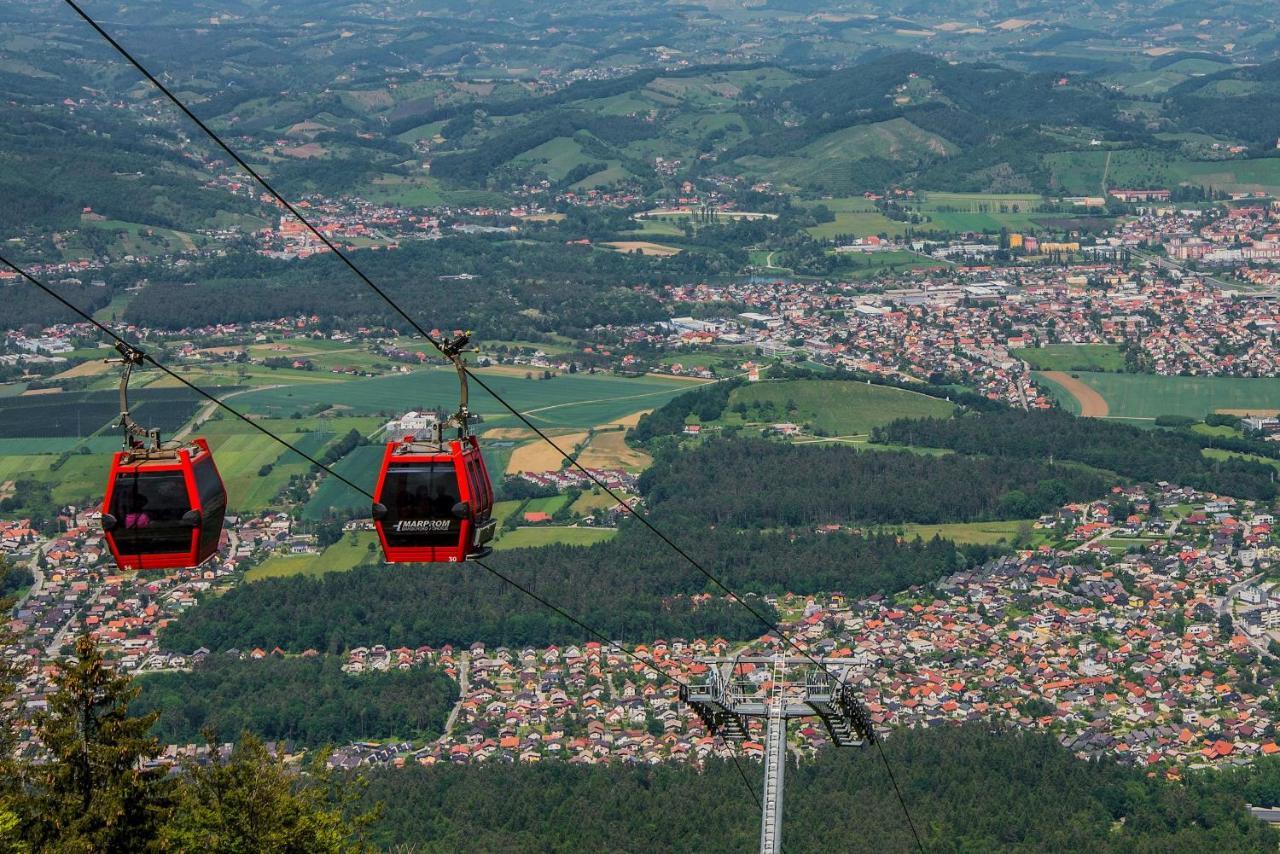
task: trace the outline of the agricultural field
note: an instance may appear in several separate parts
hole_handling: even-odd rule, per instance
[[[732,345],[709,345],[695,349],[686,350],[678,349],[665,352],[659,359],[660,363],[667,365],[680,365],[686,368],[707,368],[725,362],[732,363],[735,369],[742,363],[755,357],[754,348]]]
[[[527,379],[518,371],[478,369],[475,373],[507,400],[541,426],[586,427],[606,423],[642,408],[660,406],[667,398],[688,390],[690,382],[660,377],[624,377],[583,374],[557,376],[549,380]],[[294,412],[310,412],[323,405],[338,407],[348,414],[398,414],[408,409],[429,409],[442,405],[452,407],[457,397],[457,377],[451,370],[433,368],[412,373],[331,383],[256,390],[237,396],[237,406],[255,414],[286,418]],[[514,420],[495,399],[472,383],[471,407],[491,424]]]
[[[113,423],[119,416],[119,399],[113,390],[44,393],[7,398],[4,405],[5,417],[0,423],[0,438],[10,438],[88,436]],[[204,399],[196,393],[185,388],[159,390],[142,388],[131,392],[130,401],[135,419],[140,423],[161,428],[164,433],[171,433],[183,425],[194,413]]]
[[[311,465],[297,455],[263,434],[238,430],[232,433],[213,434],[208,437],[227,490],[229,510],[240,513],[257,513],[272,508],[274,498],[294,475],[306,474]],[[289,433],[278,434],[296,448],[317,457],[339,435],[331,432]],[[284,428],[286,423],[281,423],[273,428]]]
[[[843,278],[856,279],[870,278],[885,273],[911,269],[944,267],[946,263],[906,250],[898,251],[894,250],[869,253],[842,253],[838,255],[842,265],[840,274]]]
[[[957,232],[974,231],[998,231],[1001,227],[1015,231],[1036,231],[1040,226],[1031,215],[1042,208],[1043,200],[1040,196],[1031,194],[993,194],[930,192],[923,195],[920,202],[911,207],[926,220],[916,230]]]
[[[1014,356],[1028,362],[1034,370],[1078,372],[1083,371],[1106,372],[1122,372],[1125,368],[1124,352],[1119,346],[1107,344],[1055,344],[1041,347],[1017,349],[1011,351]]]
[[[516,522],[511,518],[523,505],[525,501],[519,500],[496,501],[492,510],[492,517],[498,521],[500,532],[506,528],[509,522]]]
[[[638,253],[642,255],[656,257],[669,257],[680,253],[682,248],[646,241],[633,240],[631,241],[611,241],[600,244],[618,252],[629,254]]]
[[[313,521],[323,519],[331,513],[356,512],[362,515],[367,514],[370,502],[369,496],[357,491],[337,478],[325,476],[302,510],[302,518]],[[357,447],[330,468],[364,490],[371,495],[375,489],[385,444],[374,444]]]
[[[535,439],[518,447],[513,451],[505,468],[505,473],[511,475],[523,472],[542,472],[560,470],[564,461],[563,456],[550,444],[539,439]],[[556,444],[567,453],[574,454],[588,439],[588,432],[573,432],[559,435],[550,434]]]
[[[617,506],[617,502],[609,495],[602,491],[595,490],[581,493],[569,509],[575,516],[582,517],[588,516],[597,510],[606,510]],[[618,493],[625,500],[630,500],[631,496],[625,493]]]
[[[1012,542],[1021,532],[1026,532],[1031,539],[1027,546],[1036,545],[1048,540],[1044,531],[1035,530],[1031,528],[1037,520],[1007,520],[980,522],[937,524],[908,524],[899,526],[903,536],[907,538],[919,538],[929,540],[936,536],[962,544],[990,545],[1002,542]]]
[[[1055,153],[1046,157],[1056,182],[1066,193],[1095,195],[1101,192],[1104,180],[1107,187],[1130,187],[1145,186],[1171,188],[1180,184],[1206,186],[1225,191],[1260,191],[1272,194],[1280,192],[1280,160],[1271,158],[1195,161],[1170,152],[1158,150],[1122,150],[1109,152],[1096,150]]]
[[[823,199],[807,204],[807,206],[825,205],[835,216],[834,222],[821,223],[808,229],[809,234],[818,239],[831,239],[839,235],[852,235],[858,237],[882,234],[895,237],[905,234],[907,223],[890,219],[879,212],[872,202],[860,196]]]
[[[544,526],[546,527],[527,527],[517,528],[503,535],[501,539],[494,543],[495,550],[504,550],[518,548],[536,547],[556,544],[579,545],[590,545],[610,539],[617,534],[616,529],[606,528],[560,527]]]
[[[652,218],[642,218],[635,221],[637,225],[635,229],[622,233],[627,235],[644,238],[653,237],[684,236],[684,231],[677,224],[660,219]]]
[[[376,532],[368,531],[345,533],[341,539],[318,554],[288,555],[283,554],[270,556],[264,562],[245,573],[245,580],[251,582],[273,577],[296,575],[320,576],[326,573],[346,571],[367,563],[381,562],[381,552],[378,545]]]
[[[848,381],[791,380],[782,382],[763,382],[741,386],[732,392],[723,419],[726,425],[751,423],[761,424],[785,421],[811,425],[814,430],[841,436],[868,433],[873,428],[900,418],[947,417],[956,409],[951,403],[919,393],[895,388]],[[788,410],[788,403],[794,404],[795,410]]]
[[[922,221],[914,225],[889,218],[878,211],[872,202],[860,196],[829,198],[804,203],[808,206],[824,205],[834,214],[836,220],[811,227],[807,231],[814,237],[827,239],[849,235],[860,237],[872,235],[902,236],[910,226],[916,233],[947,232],[994,232],[1004,228],[1014,231],[1036,232],[1044,228],[1043,219],[1062,219],[1067,215],[1043,213],[1044,198],[1036,194],[927,192],[906,204],[909,209],[920,216]]]
[[[526,502],[520,513],[544,513],[553,516],[567,505],[568,495],[561,494],[542,498],[531,499]]]
[[[1280,404],[1280,378],[1192,377],[1113,373],[1077,372],[1071,377],[1099,395],[1106,403],[1107,415],[1117,418],[1151,420],[1161,415],[1181,415],[1201,419],[1207,414],[1220,411],[1241,415],[1251,412],[1274,412]],[[1061,385],[1048,380],[1046,385],[1065,408],[1078,414],[1081,410],[1081,402]],[[1037,379],[1046,379],[1044,374],[1037,373]]]
[[[582,465],[590,468],[611,469],[620,469],[632,472],[642,472],[652,463],[652,457],[644,451],[630,447],[625,441],[626,429],[620,428],[613,430],[603,430],[595,432],[586,447],[578,456],[578,460]]]

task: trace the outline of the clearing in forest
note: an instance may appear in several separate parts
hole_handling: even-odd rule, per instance
[[[646,241],[613,241],[600,244],[624,253],[639,251],[642,255],[660,257],[668,257],[678,254],[683,250],[679,248]]]

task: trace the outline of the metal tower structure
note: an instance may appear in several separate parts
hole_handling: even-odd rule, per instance
[[[766,723],[760,854],[780,854],[781,850],[788,721],[794,718],[818,717],[836,746],[856,746],[875,742],[877,736],[866,709],[842,673],[855,660],[834,658],[814,659],[779,655],[698,659],[713,666],[705,683],[681,688],[681,699],[690,705],[711,733],[732,742],[744,742],[748,735],[747,718],[762,718]],[[739,664],[758,664],[769,668],[769,684],[766,690],[734,679]],[[810,665],[803,682],[788,681],[786,673],[788,665]],[[841,676],[837,679],[832,668],[841,668]],[[720,669],[724,665],[731,666],[727,675]]]

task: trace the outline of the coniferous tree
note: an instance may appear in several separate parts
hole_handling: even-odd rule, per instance
[[[343,854],[368,850],[361,838],[365,826],[376,817],[376,810],[348,819],[344,810],[359,793],[352,785],[340,791],[337,801],[330,799],[336,785],[325,765],[326,755],[317,756],[303,776],[286,766],[281,755],[273,756],[259,738],[245,731],[237,747],[226,755],[210,736],[211,763],[187,762],[177,784],[175,813],[162,832],[165,849],[236,854],[269,851],[285,854]]]
[[[16,721],[9,701],[16,693],[22,669],[7,658],[0,657],[0,854],[16,854],[29,850],[19,837],[20,818],[18,810],[18,799],[20,792],[20,768],[13,758],[16,741]],[[0,620],[0,648],[6,647],[15,639],[5,620]],[[14,597],[0,598],[0,614],[8,614],[14,603]],[[0,558],[0,580],[13,570],[4,560]]]
[[[128,708],[138,691],[129,678],[112,671],[94,640],[84,635],[76,641],[74,662],[66,665],[54,679],[55,691],[49,698],[48,710],[37,715],[33,723],[50,759],[31,770],[30,790],[25,797],[26,834],[37,847],[72,852],[134,852],[152,848],[169,808],[160,772],[142,769],[142,762],[159,754],[159,742],[148,735],[157,715],[129,716]]]

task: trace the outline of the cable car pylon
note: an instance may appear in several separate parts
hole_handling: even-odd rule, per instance
[[[831,667],[844,667],[857,662],[844,658],[815,658],[779,655],[770,656],[702,657],[697,661],[712,666],[703,684],[681,686],[680,699],[691,707],[713,736],[718,735],[730,742],[743,742],[748,738],[748,718],[763,718],[766,724],[760,841],[760,854],[781,854],[788,722],[794,718],[818,717],[835,745],[842,747],[874,744],[878,737],[865,707],[843,675],[836,679]],[[747,690],[736,677],[741,664],[760,664],[769,668],[770,678],[767,691]],[[791,665],[810,666],[802,683],[787,679],[787,668]],[[727,675],[720,669],[726,665],[730,668]]]

